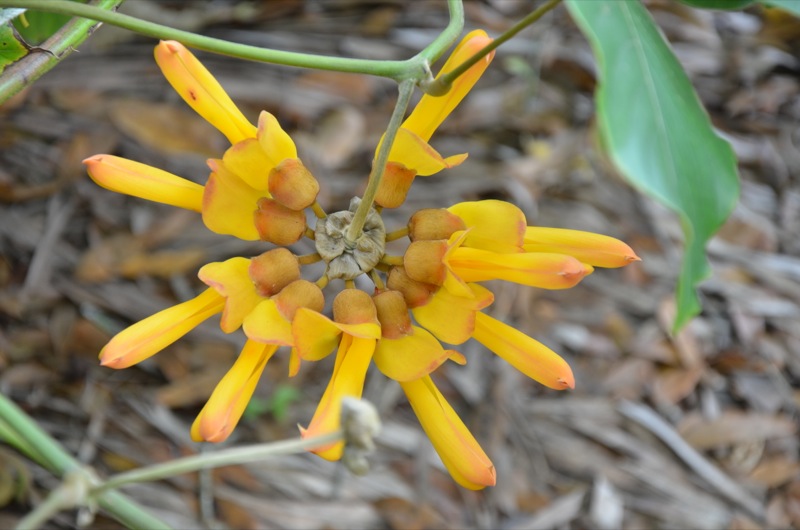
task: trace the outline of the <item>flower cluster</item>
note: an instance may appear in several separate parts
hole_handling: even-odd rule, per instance
[[[247,120],[208,71],[180,43],[165,40],[156,47],[155,60],[172,86],[194,110],[222,132],[232,144],[220,159],[209,160],[210,175],[204,186],[147,165],[109,155],[96,155],[84,161],[93,180],[107,189],[200,212],[208,229],[245,240],[266,242],[275,245],[256,257],[237,257],[203,266],[197,275],[208,287],[196,297],[148,317],[114,336],[99,354],[104,367],[125,368],[142,361],[173,343],[207,318],[220,313],[220,328],[228,334],[242,328],[248,340],[231,369],[221,380],[193,424],[191,433],[194,440],[218,442],[228,437],[243,414],[267,362],[282,345],[290,350],[290,375],[296,374],[302,361],[317,361],[336,351],[333,374],[303,437],[338,429],[342,398],[361,396],[367,371],[372,362],[387,377],[399,382],[421,424],[451,475],[462,486],[477,490],[496,482],[493,464],[433,382],[430,374],[448,360],[463,364],[466,357],[449,347],[473,338],[531,378],[553,389],[573,388],[575,380],[567,363],[544,345],[483,312],[493,301],[493,294],[479,282],[500,279],[547,289],[571,288],[596,267],[620,267],[639,259],[627,245],[613,238],[584,232],[528,226],[522,211],[507,202],[490,200],[455,204],[446,209],[427,209],[416,212],[401,233],[411,240],[402,257],[385,254],[386,232],[378,210],[372,208],[354,240],[347,235],[360,201],[354,198],[349,209],[328,215],[316,200],[320,184],[297,157],[297,148],[272,115],[262,111],[256,127]],[[493,58],[491,54],[460,77],[445,97],[424,95],[398,131],[375,202],[379,209],[401,206],[415,177],[430,175],[463,162],[467,155],[443,157],[427,143],[436,129],[476,82]],[[467,34],[441,70],[450,71],[492,41],[482,30]],[[299,257],[286,247],[305,237],[315,240],[316,253]],[[302,277],[302,265],[324,260],[327,272],[316,280]],[[323,314],[328,283],[341,280],[345,285],[332,300],[332,315]],[[344,454],[342,442],[314,451],[325,459],[337,460]],[[355,288],[354,278],[367,273],[376,285],[372,293]]]

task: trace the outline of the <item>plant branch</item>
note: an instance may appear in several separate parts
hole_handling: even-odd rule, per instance
[[[415,80],[407,80],[400,83],[398,99],[390,119],[387,129],[381,142],[371,170],[366,190],[345,235],[345,240],[348,244],[353,246],[361,235],[365,221],[372,205],[384,174],[388,157],[413,93]]]
[[[443,95],[447,93],[454,80],[465,73],[471,67],[501,45],[509,40],[521,31],[541,18],[548,12],[555,8],[562,0],[549,0],[515,24],[496,38],[488,45],[464,62],[449,72],[441,75],[440,77],[423,87],[426,93],[439,95]]]

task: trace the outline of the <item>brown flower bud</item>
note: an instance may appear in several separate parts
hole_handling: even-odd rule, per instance
[[[466,225],[462,219],[456,215],[451,213],[445,209],[424,209],[416,212],[410,219],[408,224],[409,234],[410,241],[425,240],[429,240],[448,239],[454,232],[466,229]]]
[[[377,311],[378,319],[381,325],[382,336],[388,339],[398,339],[413,333],[412,324],[409,315],[408,308],[404,300],[403,295],[398,291],[388,290],[375,295],[373,298]]]
[[[259,295],[266,297],[275,295],[292,282],[301,278],[300,267],[297,257],[286,248],[275,248],[251,259],[248,271]]]
[[[319,184],[312,174],[302,163],[299,159],[291,158],[281,161],[269,174],[269,191],[275,200],[290,209],[299,211],[313,204],[319,191]]]
[[[378,323],[377,318],[377,311],[374,303],[371,297],[365,292],[358,289],[345,289],[338,294],[334,300],[333,305],[333,317],[336,322],[343,324],[359,324],[371,322]]]
[[[292,320],[297,310],[301,307],[305,307],[317,312],[321,312],[324,308],[324,296],[321,289],[315,284],[306,280],[301,279],[293,282],[282,289],[278,294],[273,297],[280,312],[288,320]]]
[[[403,204],[404,201],[416,175],[416,171],[405,167],[404,165],[396,162],[389,162],[386,166],[384,174],[376,194],[375,203],[386,208],[396,208]]]
[[[388,275],[387,286],[390,289],[399,291],[403,294],[405,301],[409,308],[413,308],[425,305],[438,288],[436,285],[417,281],[410,278],[406,272],[404,267],[397,266],[392,267]]]
[[[404,265],[406,273],[412,280],[441,286],[446,276],[446,267],[443,261],[447,248],[447,240],[424,240],[412,242],[408,247],[404,255]]]
[[[261,198],[258,202],[258,208],[254,214],[254,222],[261,240],[271,242],[277,245],[291,245],[303,237],[306,227],[305,212],[293,210],[270,198]]]

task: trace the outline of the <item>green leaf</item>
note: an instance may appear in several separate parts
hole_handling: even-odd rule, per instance
[[[20,36],[31,46],[37,46],[41,44],[53,35],[70,20],[71,16],[54,13],[48,13],[39,11],[29,10],[25,14],[24,21],[22,17],[15,19],[14,25]]]
[[[13,29],[9,24],[0,26],[0,74],[9,65],[25,56],[28,52],[27,48],[19,41]]]
[[[739,10],[744,8],[753,3],[756,0],[677,0],[680,2],[693,7],[707,9],[732,10]]]
[[[772,7],[779,8],[800,17],[800,0],[758,0],[761,4],[768,7]]]
[[[685,238],[685,253],[677,287],[677,312],[673,328],[676,332],[701,310],[695,285],[710,274],[704,246],[726,219],[737,202],[739,184],[735,156],[729,144],[714,133],[710,121],[687,76],[647,11],[639,1],[596,0],[566,0],[570,13],[590,42],[598,63],[599,82],[596,94],[597,119],[604,146],[613,162],[631,184],[679,214]]]

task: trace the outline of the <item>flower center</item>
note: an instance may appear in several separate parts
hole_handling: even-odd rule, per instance
[[[316,250],[327,264],[327,275],[329,279],[337,279],[352,280],[362,274],[370,272],[379,262],[384,253],[385,245],[385,229],[382,218],[372,207],[369,212],[362,231],[354,243],[347,241],[345,234],[353,219],[354,214],[360,202],[360,198],[354,197],[351,201],[348,210],[334,213],[318,220],[315,229],[315,238]]]

